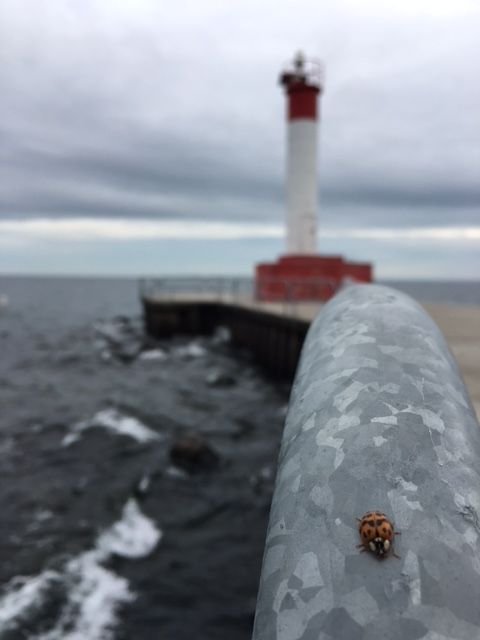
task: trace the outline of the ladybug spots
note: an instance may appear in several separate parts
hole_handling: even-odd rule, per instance
[[[374,538],[375,536],[375,529],[371,528],[368,526],[362,525],[360,528],[361,535],[365,540],[369,540]]]
[[[393,535],[393,530],[391,526],[387,523],[380,529],[382,536],[386,539],[391,539]]]

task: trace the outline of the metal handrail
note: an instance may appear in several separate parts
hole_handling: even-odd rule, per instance
[[[477,597],[480,591],[480,428],[456,363],[437,325],[415,301],[394,289],[373,285],[350,286],[327,303],[308,331],[293,386],[282,442],[258,595],[253,640],[299,640],[303,638],[330,638],[334,639],[453,638],[460,640],[480,639],[480,613]],[[371,511],[382,511],[402,535],[392,539],[386,558],[380,559],[359,534],[357,518]],[[366,535],[386,536],[374,520]]]

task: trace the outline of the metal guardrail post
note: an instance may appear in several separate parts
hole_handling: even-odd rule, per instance
[[[296,374],[284,432],[266,542],[253,637],[257,640],[317,640],[321,639],[410,640],[480,639],[480,430],[458,368],[439,329],[419,305],[399,291],[374,285],[348,286],[325,306],[309,330]],[[401,533],[393,546],[398,558],[391,553],[381,560],[372,553],[359,553],[358,517],[371,510],[383,511]]]

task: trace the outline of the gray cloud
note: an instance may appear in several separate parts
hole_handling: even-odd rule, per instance
[[[134,4],[90,1],[78,4],[53,0],[40,8],[33,0],[7,0],[0,16],[0,134],[2,141],[0,200],[1,218],[60,216],[182,217],[186,218],[272,221],[283,217],[283,160],[284,148],[283,99],[275,81],[280,65],[301,44],[311,53],[324,55],[327,66],[327,88],[322,101],[321,146],[321,219],[330,225],[378,226],[471,225],[479,223],[480,136],[476,120],[480,105],[476,65],[478,10],[466,3],[430,3],[431,13],[422,13],[413,3],[397,10],[393,16],[374,1],[358,10],[347,2],[319,4],[306,1],[280,8],[267,1],[259,10],[253,2],[223,9],[211,1],[166,8],[147,1]]]

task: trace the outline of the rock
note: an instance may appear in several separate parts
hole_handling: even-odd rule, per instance
[[[94,327],[98,335],[103,339],[105,346],[102,346],[97,339],[97,346],[101,346],[102,352],[108,352],[110,356],[124,363],[131,363],[141,353],[143,344],[143,335],[139,328],[129,319],[123,316],[119,316],[110,321],[104,322],[97,322]],[[102,358],[107,359],[102,354]]]
[[[231,332],[229,328],[224,326],[218,326],[215,330],[211,340],[214,345],[220,345],[228,343],[231,341]]]
[[[266,490],[269,492],[271,492],[273,488],[274,472],[273,468],[269,466],[263,466],[257,474],[254,474],[250,476],[249,480],[255,493],[259,494]]]
[[[236,380],[231,376],[227,373],[219,370],[215,370],[210,372],[207,376],[206,381],[207,385],[214,387],[230,387],[236,384]]]
[[[170,450],[170,459],[174,465],[191,472],[211,470],[218,466],[220,459],[219,455],[209,444],[204,438],[195,434],[187,434],[175,441]]]

